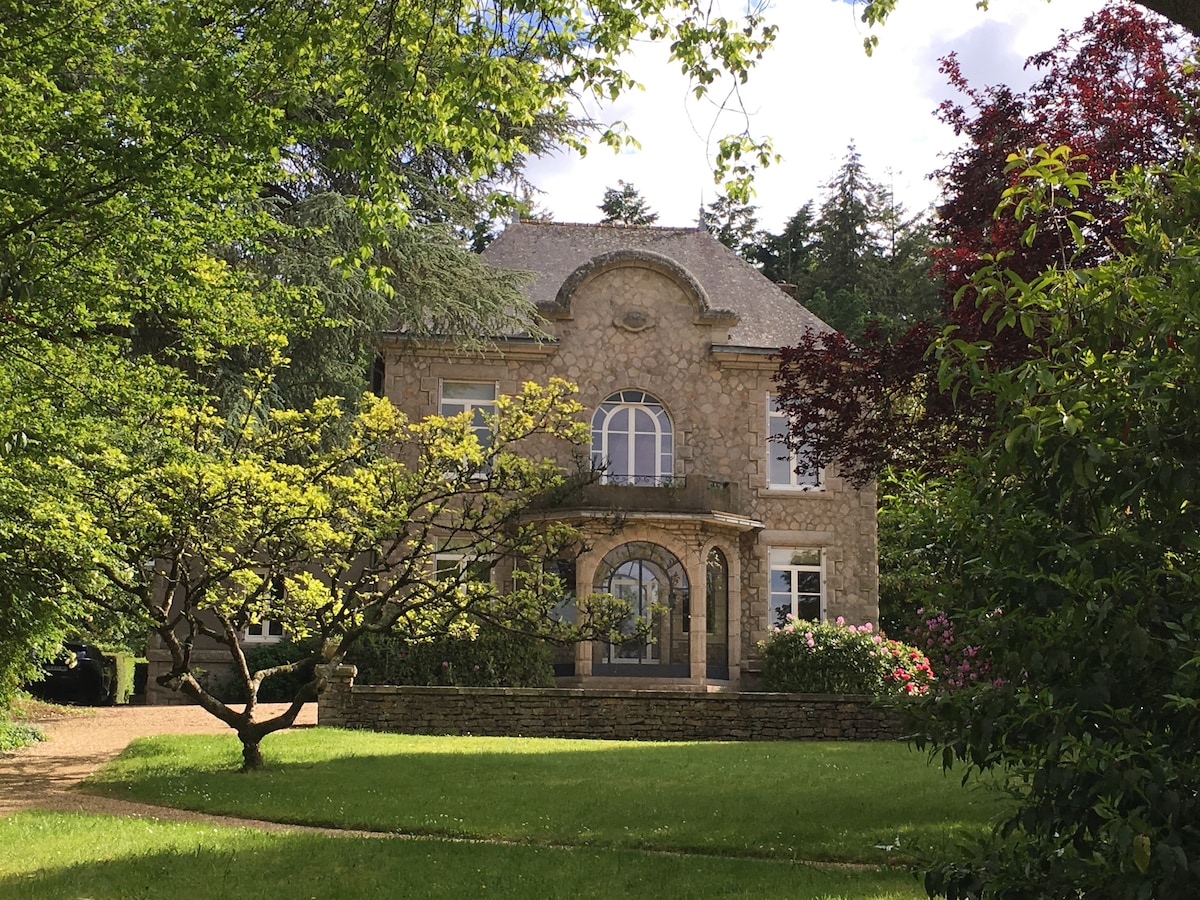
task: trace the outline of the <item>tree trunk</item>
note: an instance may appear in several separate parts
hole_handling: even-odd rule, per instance
[[[263,761],[259,738],[240,734],[239,736],[243,745],[243,763],[241,771],[246,772],[252,771],[262,767]]]

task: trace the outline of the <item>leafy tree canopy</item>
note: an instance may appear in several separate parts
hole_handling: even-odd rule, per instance
[[[794,416],[796,446],[864,482],[889,464],[935,470],[954,448],[984,443],[994,423],[994,399],[938,370],[938,358],[929,352],[931,340],[945,328],[981,349],[993,366],[1006,367],[1038,353],[1043,335],[1031,319],[1011,329],[1013,312],[979,303],[973,274],[997,259],[1029,281],[1047,268],[1099,263],[1124,240],[1125,196],[1099,187],[1113,172],[1183,156],[1187,142],[1195,138],[1196,122],[1187,112],[1200,98],[1200,74],[1186,63],[1186,50],[1169,27],[1124,4],[1090,16],[1079,32],[1064,35],[1054,48],[1029,60],[1045,76],[1023,93],[999,85],[978,91],[966,84],[952,57],[942,67],[966,98],[966,104],[946,103],[941,114],[968,139],[940,174],[948,190],[937,219],[933,270],[943,287],[941,317],[893,334],[880,330],[866,332],[853,344],[807,335],[782,353],[779,402]],[[1007,163],[1012,151],[1040,146],[1087,149],[1066,151],[1082,177],[1058,187],[1054,203],[1022,204],[1022,219],[992,215],[1022,173]],[[1088,238],[1077,252],[1063,244],[1071,222]],[[1057,201],[1066,198],[1074,203],[1069,217]]]
[[[455,329],[483,335],[506,316],[530,324],[513,276],[490,279],[455,248],[479,212],[496,207],[494,188],[519,169],[523,156],[557,140],[580,146],[592,130],[572,116],[573,103],[592,94],[612,99],[634,85],[619,61],[635,38],[663,39],[703,94],[721,72],[743,80],[774,34],[756,13],[732,22],[693,0],[505,3],[307,0],[252,6],[224,0],[49,0],[6,5],[0,19],[0,379],[7,391],[0,417],[0,496],[11,499],[0,522],[0,596],[15,630],[4,632],[0,697],[32,645],[79,626],[87,606],[121,583],[100,569],[103,557],[121,554],[119,511],[98,504],[93,483],[77,474],[110,454],[152,469],[176,440],[168,425],[185,409],[199,422],[210,407],[232,423],[283,404],[299,411],[330,390],[357,399],[354,374],[369,336],[386,324],[421,334]],[[743,135],[723,145],[719,158],[731,178],[767,151]],[[291,376],[250,379],[264,389],[244,394],[247,372],[277,370],[292,357]],[[600,131],[601,142],[621,143],[620,128]]]
[[[658,220],[658,214],[652,211],[647,202],[633,184],[618,179],[618,188],[606,187],[602,203],[597,207],[603,212],[602,223],[637,226],[653,225]]]
[[[952,498],[944,534],[956,548],[961,576],[940,588],[958,643],[987,654],[988,678],[944,694],[928,711],[927,741],[946,761],[1004,771],[1018,804],[993,841],[930,872],[927,885],[945,896],[1011,898],[1081,896],[1131,898],[1185,895],[1200,878],[1200,845],[1194,825],[1199,815],[1200,627],[1196,598],[1200,527],[1193,501],[1197,479],[1200,289],[1193,261],[1200,250],[1200,158],[1193,154],[1162,169],[1135,169],[1117,176],[1106,188],[1126,210],[1124,239],[1095,264],[1051,268],[1029,281],[999,261],[974,276],[981,303],[1005,329],[1030,330],[1040,335],[1038,353],[1004,367],[991,363],[983,346],[946,332],[933,346],[943,374],[993,398],[997,422],[980,451],[957,454],[940,494]],[[1037,206],[1072,180],[1064,162],[1050,154],[1031,163],[1017,154],[1012,162],[1023,182],[1009,197]],[[1066,247],[1087,240],[1062,227]]]
[[[790,219],[781,234],[763,234],[756,255],[766,276],[779,283],[793,285],[796,299],[845,336],[858,340],[870,322],[883,331],[907,327],[936,310],[936,284],[930,276],[931,226],[922,216],[907,218],[902,207],[896,204],[889,190],[869,176],[855,147],[851,144],[841,165],[826,186],[826,196],[816,212],[809,201]]]

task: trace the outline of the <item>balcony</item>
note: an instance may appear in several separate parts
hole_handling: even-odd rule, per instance
[[[731,482],[714,480],[703,476],[674,479],[667,483],[651,485],[608,484],[594,483],[582,487],[581,505],[590,509],[609,510],[615,513],[656,513],[699,514],[722,513],[739,515],[744,512],[739,501],[738,485]]]

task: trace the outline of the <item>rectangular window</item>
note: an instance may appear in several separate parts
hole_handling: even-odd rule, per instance
[[[439,404],[439,413],[443,416],[452,416],[468,412],[473,414],[472,427],[482,447],[487,450],[491,443],[491,428],[484,417],[496,414],[497,387],[494,382],[479,382],[442,380]]]
[[[822,554],[819,549],[770,549],[769,553],[770,583],[768,628],[781,627],[786,621],[789,614],[796,618],[822,622],[825,618],[824,582]]]
[[[452,581],[464,583],[469,582],[489,583],[493,580],[491,568],[485,563],[479,560],[470,551],[458,551],[444,550],[433,555],[434,579],[439,582]]]
[[[789,422],[787,417],[779,408],[777,398],[772,395],[768,395],[767,484],[770,489],[802,491],[820,490],[823,486],[823,471],[815,467],[803,469],[797,472],[798,461],[797,455],[781,440],[788,431]]]
[[[246,644],[259,643],[275,643],[283,640],[284,634],[282,623],[268,618],[260,622],[248,624],[243,638]]]

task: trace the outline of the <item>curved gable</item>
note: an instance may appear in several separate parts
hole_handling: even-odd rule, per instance
[[[575,295],[584,284],[603,273],[621,268],[640,268],[656,272],[676,284],[696,305],[696,311],[701,321],[728,321],[735,324],[737,316],[729,310],[712,308],[707,292],[698,279],[684,267],[668,256],[652,251],[640,249],[618,249],[595,256],[573,270],[560,286],[550,310],[543,307],[543,312],[555,312],[569,316]]]

